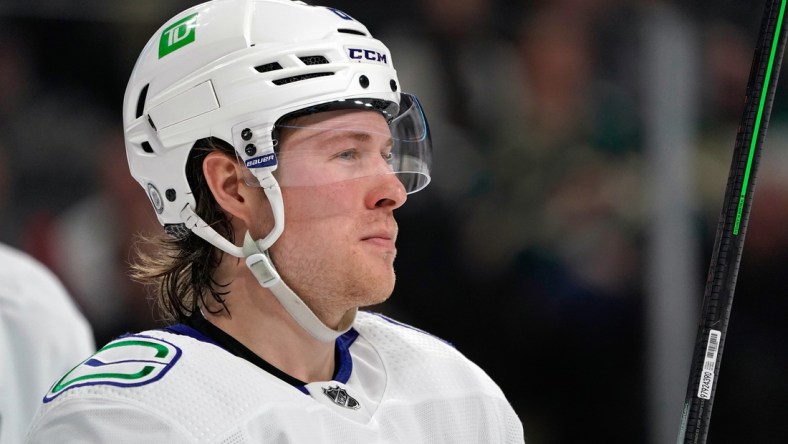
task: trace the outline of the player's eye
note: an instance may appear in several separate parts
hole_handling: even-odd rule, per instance
[[[359,152],[355,149],[350,149],[339,152],[332,157],[338,159],[343,160],[354,160],[358,159],[360,155]]]

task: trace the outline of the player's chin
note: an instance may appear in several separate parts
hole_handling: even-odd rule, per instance
[[[372,274],[381,275],[391,275],[391,279],[393,279],[394,269],[394,264],[397,254],[396,249],[378,249],[373,251],[367,251],[362,254],[364,265]]]
[[[395,275],[392,267],[389,272],[380,274],[375,276],[371,276],[368,282],[368,287],[366,292],[367,296],[366,305],[373,305],[382,303],[389,299],[393,292],[395,285]]]
[[[370,260],[378,260],[382,259],[385,265],[392,266],[397,254],[397,250],[393,242],[388,241],[384,241],[377,239],[378,243],[372,240],[366,241],[363,245],[366,247],[363,254],[369,255]]]
[[[389,293],[378,293],[374,295],[370,295],[363,303],[359,305],[362,307],[373,307],[378,306],[386,302],[390,297],[392,293],[388,292]]]

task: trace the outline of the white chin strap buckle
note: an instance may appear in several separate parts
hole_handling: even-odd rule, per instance
[[[269,288],[276,284],[281,278],[271,262],[269,257],[265,254],[261,253],[256,253],[246,257],[246,264],[262,287]]]

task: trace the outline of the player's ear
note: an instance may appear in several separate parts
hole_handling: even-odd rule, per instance
[[[240,219],[249,226],[253,218],[252,207],[255,195],[251,194],[258,190],[257,196],[260,190],[246,186],[240,165],[235,157],[219,151],[213,151],[204,158],[202,166],[203,174],[207,184],[219,206],[233,219]]]

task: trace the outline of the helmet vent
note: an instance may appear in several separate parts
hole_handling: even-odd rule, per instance
[[[142,116],[144,110],[144,106],[148,90],[149,84],[146,84],[142,89],[138,98],[135,115],[137,119]]]
[[[313,65],[328,64],[329,62],[324,56],[318,55],[311,56],[306,56],[298,57],[302,62],[307,65]]]
[[[141,146],[144,152],[152,154],[154,152],[149,142],[145,141],[141,143]]]
[[[337,32],[342,33],[357,35],[363,36],[367,36],[368,35],[360,31],[353,29],[339,28],[341,29],[337,29]]]
[[[333,75],[333,72],[323,72],[321,73],[314,73],[302,75],[294,76],[276,80],[272,81],[276,85],[283,85],[313,78]]]
[[[255,68],[258,72],[263,73],[283,69],[281,65],[277,62],[271,62],[273,63],[269,63],[257,66]]]

